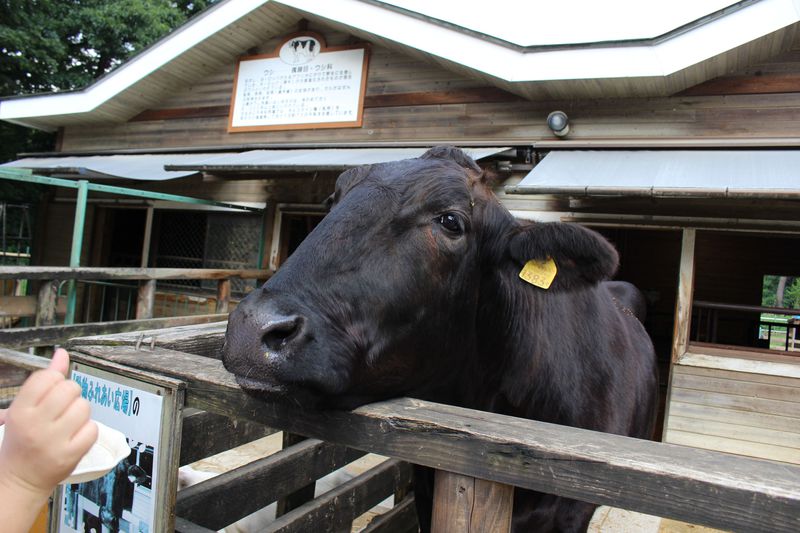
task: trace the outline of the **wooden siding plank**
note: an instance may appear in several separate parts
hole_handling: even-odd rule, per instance
[[[738,396],[769,399],[792,402],[800,406],[800,383],[796,383],[792,386],[778,385],[768,383],[743,381],[735,378],[735,376],[713,377],[708,375],[700,376],[675,372],[673,376],[673,386],[681,388],[702,391],[716,392]]]
[[[690,365],[686,365],[679,363],[674,368],[674,373],[686,376],[694,376],[702,378],[709,378],[726,379],[756,384],[761,383],[786,387],[797,387],[800,383],[800,379],[794,377],[780,376],[775,376],[768,374],[756,374],[752,372],[741,372],[734,370],[730,370]],[[761,357],[768,360],[769,355]],[[798,360],[792,356],[792,360]]]
[[[665,441],[673,444],[677,444],[701,449],[712,450],[740,455],[796,464],[800,464],[800,452],[796,449],[777,446],[767,444],[742,441],[735,440],[731,438],[723,438],[694,433],[690,433],[667,429]],[[770,520],[765,517],[766,523]]]
[[[791,417],[797,416],[798,410],[798,404],[793,402],[738,396],[732,396],[727,394],[672,387],[670,403],[679,402],[720,407],[757,413],[772,414]]]
[[[763,383],[791,387],[797,387],[800,383],[800,377],[795,377],[787,374],[789,368],[796,367],[800,371],[800,358],[776,353],[762,354],[731,353],[729,349],[727,355],[721,357],[712,355],[699,355],[694,353],[697,349],[694,344],[690,348],[690,352],[686,357],[681,359],[674,369],[677,374],[705,377],[713,377],[736,380],[754,383]],[[772,364],[781,370],[784,374],[766,373]],[[759,373],[746,370],[753,368],[759,369]],[[723,364],[729,365],[724,368],[719,368]],[[691,362],[687,361],[688,356],[692,358]]]
[[[740,424],[752,427],[800,434],[800,408],[796,416],[784,416],[762,413],[757,413],[708,405],[693,404],[676,401],[670,404],[670,416],[677,416],[705,420],[713,420],[735,424]]]
[[[668,431],[680,431],[733,439],[748,442],[767,444],[796,449],[796,453],[800,456],[800,433],[796,433],[752,427],[740,424],[734,424],[722,422],[708,418],[703,419],[697,418],[685,418],[673,412],[670,416],[668,423]]]

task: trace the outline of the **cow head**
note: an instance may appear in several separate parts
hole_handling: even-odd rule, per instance
[[[338,178],[330,212],[264,287],[248,295],[230,316],[222,360],[245,390],[263,396],[289,396],[299,401],[322,400],[322,405],[351,406],[391,396],[410,395],[446,400],[438,393],[476,358],[480,332],[479,315],[487,302],[507,291],[531,289],[515,275],[527,260],[555,258],[560,270],[551,290],[569,290],[610,276],[616,267],[616,252],[605,241],[582,227],[559,224],[534,224],[522,227],[495,198],[476,163],[458,149],[439,146],[419,158],[350,169]],[[497,274],[511,271],[514,281],[498,281]]]

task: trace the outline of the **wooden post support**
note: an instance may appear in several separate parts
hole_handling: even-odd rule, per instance
[[[35,322],[35,326],[49,326],[55,324],[57,297],[57,281],[45,281],[41,283],[39,290],[36,307]]]
[[[153,312],[156,288],[156,280],[146,280],[140,284],[138,292],[136,318],[139,319],[149,319],[153,317]]]
[[[695,228],[687,228],[683,230],[678,289],[678,298],[676,303],[675,318],[671,358],[673,364],[685,353],[688,347],[692,309],[692,305],[694,286],[694,272],[696,232]]]
[[[220,279],[217,285],[216,304],[215,313],[219,314],[228,312],[231,293],[231,282],[230,277],[226,279]]]
[[[491,533],[509,533],[511,526],[513,499],[513,486],[453,473],[437,469],[435,477],[433,511],[431,533],[449,533],[477,531]]]

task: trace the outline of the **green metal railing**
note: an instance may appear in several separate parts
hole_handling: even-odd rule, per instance
[[[190,204],[211,206],[262,213],[263,209],[235,204],[164,193],[153,192],[108,185],[95,184],[85,180],[72,180],[36,175],[29,169],[7,168],[0,168],[0,179],[4,179],[43,185],[77,189],[76,207],[69,267],[74,268],[80,266],[80,262],[88,196],[89,191],[93,191],[153,200],[167,201]],[[77,299],[76,280],[70,280],[69,285],[65,324],[74,324]],[[265,251],[264,246],[263,224],[259,241],[258,260],[258,266],[262,266]]]

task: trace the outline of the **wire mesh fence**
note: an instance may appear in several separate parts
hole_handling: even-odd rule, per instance
[[[17,204],[5,202],[0,202],[0,265],[29,265],[31,256],[32,227],[31,222],[31,206],[27,204]]]
[[[151,256],[152,266],[171,268],[215,268],[234,269],[257,268],[261,221],[261,215],[217,212],[191,212],[169,211],[159,213]],[[158,284],[165,288],[191,288],[200,289],[204,292],[216,290],[216,283],[212,280],[172,280]],[[232,283],[231,291],[235,295],[242,295],[255,287],[256,281],[235,279]]]

